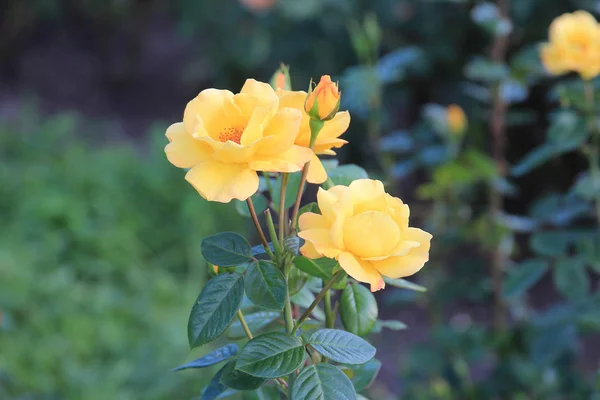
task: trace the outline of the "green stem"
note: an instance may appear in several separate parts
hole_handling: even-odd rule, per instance
[[[303,193],[306,184],[306,180],[310,166],[311,162],[310,160],[304,165],[297,195],[293,208],[291,219],[291,230],[295,231],[297,224],[297,218],[299,211]],[[317,129],[317,134],[314,134],[311,130],[311,137],[309,145],[309,149],[313,150],[316,140],[318,132],[321,128],[314,128]],[[312,126],[311,124],[311,129],[313,129]]]
[[[276,258],[278,262],[281,260],[283,253],[283,248],[278,238],[273,220],[270,209],[266,209],[265,212],[268,230],[274,247],[275,251]]]
[[[310,315],[314,309],[341,275],[345,273],[342,269],[332,276],[332,277],[323,287],[321,291],[317,295],[315,299],[298,320],[295,325],[293,331],[295,332],[301,325]]]
[[[240,309],[238,309],[237,314],[239,320],[245,333],[248,338],[249,339],[253,339],[253,336],[246,322],[242,312]]]
[[[598,190],[597,186],[600,182],[600,167],[599,163],[600,159],[598,146],[596,142],[596,139],[598,135],[598,128],[595,113],[595,104],[593,84],[587,79],[584,83],[584,90],[587,108],[586,112],[587,116],[588,128],[590,131],[590,146],[588,154],[588,158],[590,166],[590,173],[592,178],[594,193],[594,198],[596,218],[600,225],[600,196],[597,195]]]
[[[264,233],[261,227],[251,198],[247,198],[247,205],[253,222],[265,251],[273,261],[275,257],[273,253],[270,249],[268,242]]]
[[[280,190],[279,218],[279,237],[280,243],[283,249],[283,245],[285,237],[285,228],[287,224],[285,201],[286,201],[286,192],[289,176],[290,175],[286,173],[282,173],[282,178]]]
[[[327,329],[333,329],[334,327],[335,319],[334,321],[334,316],[332,310],[331,295],[331,291],[327,290],[324,297],[325,311],[326,320],[325,325]],[[323,281],[323,285],[327,284]]]
[[[326,317],[325,324],[326,329],[333,329],[335,322],[335,316],[332,309],[331,298],[331,290],[326,290],[324,297],[325,319]],[[328,358],[324,356],[322,362],[328,362]],[[323,281],[323,285],[325,286],[327,282]]]
[[[292,334],[297,330],[294,327],[294,321],[292,312],[291,301],[289,291],[289,285],[287,285],[288,288],[286,292],[286,297],[284,307],[284,317],[286,326],[286,330],[288,334]],[[286,284],[287,284],[289,276],[289,272],[291,265],[284,265],[284,273]]]

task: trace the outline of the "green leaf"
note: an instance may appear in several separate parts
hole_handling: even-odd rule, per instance
[[[537,147],[530,151],[518,162],[511,168],[511,174],[514,176],[519,177],[526,174],[550,160],[559,154],[555,147],[550,144],[546,143]]]
[[[280,392],[276,387],[272,386],[262,386],[262,387],[254,391],[244,393],[243,398],[245,400],[280,400]]]
[[[380,370],[381,366],[381,362],[376,359],[372,359],[365,364],[359,365],[355,365],[349,366],[353,372],[351,380],[357,393],[366,389],[373,383],[377,376]]]
[[[360,179],[367,179],[369,178],[368,174],[365,169],[353,164],[347,164],[338,167],[329,172],[329,178],[337,185],[342,185],[347,186],[355,180]]]
[[[290,269],[288,277],[288,288],[290,296],[294,296],[296,294],[301,290],[308,279],[308,275],[304,272],[294,266]]]
[[[503,36],[508,34],[512,29],[512,25],[509,20],[503,17],[495,4],[488,2],[484,2],[476,5],[471,11],[471,17],[475,23],[490,33],[499,36]]]
[[[201,292],[191,311],[188,323],[188,339],[191,348],[198,347],[219,337],[226,329],[231,322],[240,306],[244,292],[243,280],[241,275],[236,273],[222,274],[211,279],[206,285]]]
[[[585,121],[573,110],[562,109],[552,114],[551,119],[551,125],[547,133],[549,143],[553,144],[557,149],[557,151],[564,152],[572,151],[579,147],[589,137],[589,131],[585,126]]]
[[[570,232],[566,231],[541,231],[543,232],[538,232],[532,235],[530,239],[530,247],[539,255],[553,257],[558,257],[566,254],[570,242],[571,236]]]
[[[297,375],[293,382],[291,390],[291,400],[356,400],[356,393],[351,381],[340,369],[330,364],[321,363],[316,365],[312,365],[305,368]]]
[[[337,263],[337,261],[333,259],[327,258],[321,258],[314,260],[308,258],[303,256],[299,256],[294,259],[294,265],[299,269],[305,272],[310,275],[317,277],[321,279],[327,280],[331,278],[333,269]]]
[[[227,387],[221,383],[221,378],[225,367],[223,367],[215,374],[208,386],[203,389],[201,397],[201,400],[214,400],[219,398],[219,396],[227,390]]]
[[[592,174],[584,173],[578,177],[577,181],[573,186],[573,192],[588,201],[594,201],[596,198],[600,198],[600,179],[591,175]]]
[[[265,196],[260,193],[256,193],[251,197],[255,210],[258,215],[267,209],[268,205],[268,201]],[[237,212],[241,215],[245,217],[251,217],[246,201],[234,200],[235,208]]]
[[[266,254],[266,252],[264,247],[261,243],[261,245],[257,245],[252,247],[251,249],[254,256],[257,256]],[[268,244],[269,249],[274,252],[274,247],[272,243],[270,241]]]
[[[262,311],[243,316],[251,332],[255,334],[268,326],[280,317],[281,313],[276,311]],[[246,338],[246,334],[241,324],[237,319],[230,326],[227,331],[226,336],[231,339],[239,339]]]
[[[201,245],[201,252],[205,259],[212,264],[222,267],[229,266],[236,266],[242,264],[251,260],[253,256],[252,249],[246,240],[242,235],[232,232],[223,232],[203,239]]]
[[[340,275],[332,286],[333,289],[338,290],[343,290],[348,284],[348,275],[345,273]],[[332,270],[332,274],[335,274],[334,270],[333,272]]]
[[[343,290],[340,303],[340,312],[342,323],[346,330],[360,336],[366,336],[373,328],[377,319],[378,313],[378,309],[376,300],[372,293],[365,287],[359,284],[350,284]]]
[[[303,344],[300,338],[279,332],[272,332],[258,336],[251,340],[245,345],[240,354],[237,363],[236,368],[251,375],[264,378],[274,378],[288,375],[289,374],[300,367],[304,360],[305,353]]]
[[[399,288],[404,289],[420,292],[426,292],[427,290],[426,288],[417,284],[411,282],[404,279],[395,279],[384,277],[384,280],[386,284]]]
[[[288,181],[286,187],[285,208],[291,207],[294,203],[297,196],[302,173],[300,172],[288,174]],[[271,198],[273,201],[273,209],[279,214],[280,193],[282,181],[281,177],[273,182],[271,194]]]
[[[598,234],[593,234],[584,236],[578,240],[576,244],[577,248],[577,254],[583,257],[589,265],[596,273],[600,274],[600,247],[596,245],[599,240]]]
[[[312,333],[306,341],[317,351],[324,356],[329,358],[334,361],[349,364],[364,364],[375,356],[376,350],[374,347],[363,339],[351,333],[340,330],[332,329],[322,329]]]
[[[466,64],[464,73],[467,78],[474,80],[490,83],[501,81],[507,78],[509,74],[508,67],[504,64],[494,62],[486,58],[479,57],[470,61]]]
[[[291,235],[293,236],[286,237],[283,244],[285,250],[292,253],[296,256],[299,252],[300,244],[300,238],[295,235]]]
[[[569,257],[565,258],[559,259],[555,265],[553,277],[555,286],[560,293],[567,298],[572,299],[580,299],[584,298],[589,294],[590,284],[585,262],[581,257]]]
[[[547,271],[549,267],[548,261],[541,259],[531,259],[519,263],[517,267],[513,268],[509,271],[508,275],[504,280],[502,289],[503,291],[503,297],[507,300],[521,296],[529,289],[535,285],[544,275]]]
[[[266,381],[266,379],[250,375],[238,369],[237,368],[240,359],[231,361],[224,367],[220,381],[221,383],[230,388],[240,390],[254,390],[263,385]]]
[[[238,350],[238,346],[235,344],[228,344],[202,357],[173,369],[173,371],[177,371],[192,368],[203,368],[214,365],[230,358],[237,354]]]
[[[287,286],[282,272],[271,262],[261,260],[252,264],[247,270],[244,278],[244,282],[247,296],[250,301],[258,306],[268,309],[278,310],[282,310],[285,302],[287,291]]]
[[[539,365],[549,365],[553,363],[563,354],[567,351],[572,349],[573,344],[577,342],[577,328],[572,324],[566,323],[554,326],[550,329],[539,329],[534,335],[530,348],[530,357],[532,361]]]
[[[394,320],[377,320],[374,327],[373,332],[377,333],[381,332],[382,329],[385,328],[396,331],[407,329],[407,325],[400,321]]]

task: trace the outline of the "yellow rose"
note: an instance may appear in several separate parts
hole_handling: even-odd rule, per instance
[[[467,124],[467,118],[463,110],[460,106],[452,104],[447,107],[447,119],[448,127],[451,133],[455,135],[461,135],[466,130]]]
[[[298,235],[306,241],[300,250],[303,255],[312,259],[323,257],[334,258],[347,273],[356,280],[371,284],[371,292],[384,288],[385,284],[382,277],[399,278],[411,275],[419,271],[428,260],[432,235],[420,229],[409,227],[409,207],[400,200],[386,193],[382,183],[377,180],[363,179],[352,182],[349,187],[343,186],[335,186],[328,190],[319,189],[317,196],[318,205],[322,215],[311,213],[305,213],[300,216],[299,223],[300,231]]]
[[[307,177],[308,182],[318,184],[325,182],[327,178],[327,174],[320,160],[316,155],[335,155],[336,153],[331,149],[342,147],[348,141],[338,138],[348,129],[350,122],[350,115],[347,110],[342,112],[337,112],[333,118],[325,122],[316,139],[314,147],[314,154],[312,158]],[[311,132],[309,115],[303,112],[305,101],[307,97],[307,93],[303,91],[295,91],[277,90],[280,101],[280,107],[288,107],[298,109],[303,115],[298,135],[295,142],[298,146],[308,147],[310,143]]]
[[[564,14],[553,21],[549,29],[549,42],[542,45],[541,54],[542,63],[550,73],[557,75],[573,71],[579,73],[583,79],[590,79],[600,74],[600,26],[592,15],[584,11],[577,11],[570,14]]]
[[[338,90],[337,84],[332,82],[329,75],[324,75],[317,86],[310,92],[306,98],[304,106],[305,112],[311,116],[312,118],[324,121],[332,118],[339,108],[340,100],[341,95]]]
[[[309,149],[295,144],[303,114],[297,109],[280,106],[279,98],[270,85],[249,78],[238,95],[226,90],[209,89],[204,90],[186,106],[182,122],[171,125],[165,133],[170,142],[165,149],[169,162],[180,168],[191,168],[186,175],[186,180],[191,183],[201,196],[210,201],[228,202],[233,199],[246,200],[258,190],[259,179],[256,171],[285,172],[299,172],[314,153]]]

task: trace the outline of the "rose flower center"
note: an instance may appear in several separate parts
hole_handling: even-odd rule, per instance
[[[231,141],[235,143],[240,144],[241,140],[241,137],[243,133],[243,129],[231,127],[230,128],[226,128],[224,129],[220,132],[218,137],[219,141],[224,142]]]

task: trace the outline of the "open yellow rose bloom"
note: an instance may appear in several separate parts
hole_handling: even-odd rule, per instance
[[[186,180],[191,183],[201,196],[210,201],[228,202],[233,199],[246,200],[258,190],[259,179],[256,171],[283,172],[299,172],[314,154],[309,148],[296,144],[300,127],[304,123],[302,110],[295,107],[287,106],[268,84],[248,79],[238,95],[227,90],[205,89],[187,105],[182,122],[171,125],[165,133],[170,142],[165,149],[169,161],[179,168],[191,168],[186,175]]]
[[[332,119],[325,122],[323,127],[317,136],[314,148],[314,154],[312,158],[307,177],[308,182],[317,184],[325,182],[327,178],[326,172],[320,160],[316,155],[335,155],[336,153],[331,149],[342,147],[348,141],[338,138],[348,129],[350,122],[350,114],[346,111],[336,113]],[[302,114],[302,120],[300,124],[299,133],[295,142],[298,146],[308,147],[310,143],[311,132],[309,124],[310,118],[304,111],[304,105],[307,97],[307,93],[303,91],[294,91],[278,90],[277,93],[280,99],[280,107],[290,107],[299,110]]]
[[[377,180],[361,179],[353,182],[348,186],[335,186],[328,190],[319,189],[317,199],[322,215],[308,212],[301,215],[299,219],[300,235],[306,242],[300,250],[303,255],[312,259],[324,257],[336,259],[344,270],[354,279],[371,284],[371,292],[384,288],[385,284],[382,276],[397,278],[409,276],[420,270],[428,260],[432,235],[420,229],[409,227],[409,207],[400,200],[386,193],[382,182]]]
[[[549,43],[544,44],[541,51],[542,62],[547,70],[551,73],[557,75],[569,72],[578,72],[583,79],[591,79],[600,74],[600,26],[592,15],[584,11],[577,11],[570,14],[564,14],[553,21],[549,30]]]

